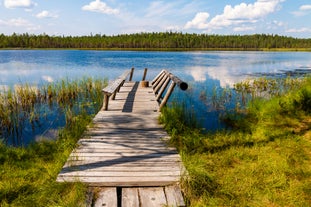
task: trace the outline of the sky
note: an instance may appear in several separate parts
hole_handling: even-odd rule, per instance
[[[150,32],[164,32],[168,31],[188,33],[229,35],[260,34],[275,34],[303,38],[311,38],[311,0],[165,0],[78,0],[0,0],[0,33],[10,35],[14,32],[20,34],[24,33],[73,36],[92,35],[98,34],[105,35],[129,34],[133,33]]]

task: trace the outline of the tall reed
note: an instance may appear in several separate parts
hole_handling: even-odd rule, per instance
[[[0,134],[1,138],[5,143],[9,143],[15,146],[23,145],[23,139],[29,139],[29,135],[25,133],[25,131],[29,125],[34,132],[34,130],[43,126],[47,116],[56,120],[60,120],[65,119],[67,123],[70,119],[70,115],[80,112],[82,109],[90,113],[95,113],[102,105],[102,97],[101,90],[107,83],[107,79],[95,79],[85,77],[79,80],[73,80],[65,79],[39,87],[30,86],[28,83],[13,87],[14,89],[10,88],[6,91],[0,93]]]

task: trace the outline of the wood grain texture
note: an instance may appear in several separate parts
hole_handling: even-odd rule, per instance
[[[164,190],[163,188],[139,188],[139,192],[141,204],[141,207],[156,207],[165,206],[167,203],[165,195]]]
[[[140,203],[139,199],[138,188],[122,188],[122,207],[140,207]]]
[[[118,206],[117,201],[117,193],[116,188],[102,188],[98,193],[97,197],[99,198],[95,200],[94,207],[106,207],[104,206],[111,207],[116,207]]]

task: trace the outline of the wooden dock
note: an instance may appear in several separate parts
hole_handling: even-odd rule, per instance
[[[178,184],[185,171],[179,155],[175,149],[167,145],[165,141],[169,138],[167,133],[158,122],[159,112],[159,105],[156,99],[152,87],[142,87],[139,82],[125,82],[116,95],[114,100],[109,102],[109,110],[101,110],[95,117],[92,124],[84,135],[78,142],[78,146],[71,154],[57,178],[57,182],[82,182],[92,186],[97,186],[101,187],[98,192],[101,196],[91,205],[98,206],[184,206],[183,198]]]

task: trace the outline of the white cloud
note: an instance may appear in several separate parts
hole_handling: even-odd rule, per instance
[[[89,3],[89,4],[82,7],[82,10],[94,12],[97,12],[105,14],[118,14],[119,12],[119,10],[118,9],[114,9],[108,6],[105,2],[101,2],[101,0],[96,0]]]
[[[311,32],[311,28],[303,27],[304,28],[294,29],[295,28],[286,30],[286,32],[291,33],[300,33]]]
[[[294,16],[298,17],[307,15],[311,10],[311,5],[304,5],[300,6],[298,11],[295,11],[291,12]]]
[[[58,15],[54,13],[53,13],[45,10],[41,12],[36,15],[37,18],[58,18]]]
[[[14,18],[16,19],[3,20],[0,19],[0,25],[4,26],[13,27],[20,27],[27,28],[25,29],[32,31],[37,30],[41,27],[40,26],[32,24],[32,23],[27,20],[20,18]]]
[[[7,21],[1,20],[0,21],[0,25],[9,26],[19,27],[21,26],[30,25],[30,23],[26,20],[21,18],[17,18],[15,19],[11,19]]]
[[[220,28],[238,24],[243,23],[254,23],[258,21],[260,19],[276,11],[281,1],[282,0],[258,0],[253,4],[248,4],[242,3],[233,7],[231,5],[227,5],[225,6],[223,14],[215,16],[209,23],[209,27],[214,28]]]
[[[209,13],[205,12],[200,12],[198,13],[197,13],[193,20],[187,22],[185,26],[185,29],[195,28],[198,29],[206,29],[208,27],[207,20],[209,17],[210,16]]]
[[[36,5],[35,3],[30,0],[4,0],[4,6],[7,8],[29,8],[27,9],[31,8]]]
[[[303,5],[301,6],[300,6],[299,10],[303,11],[307,10],[311,10],[311,5]]]
[[[281,2],[285,0],[257,0],[255,3],[251,4],[242,3],[234,6],[228,5],[225,6],[222,14],[217,15],[208,22],[207,21],[209,15],[206,15],[209,13],[203,12],[197,13],[194,19],[186,23],[185,27],[186,29],[193,28],[213,30],[214,29],[220,29],[226,27],[243,24],[250,23],[255,23],[259,20],[272,13],[278,10]]]

